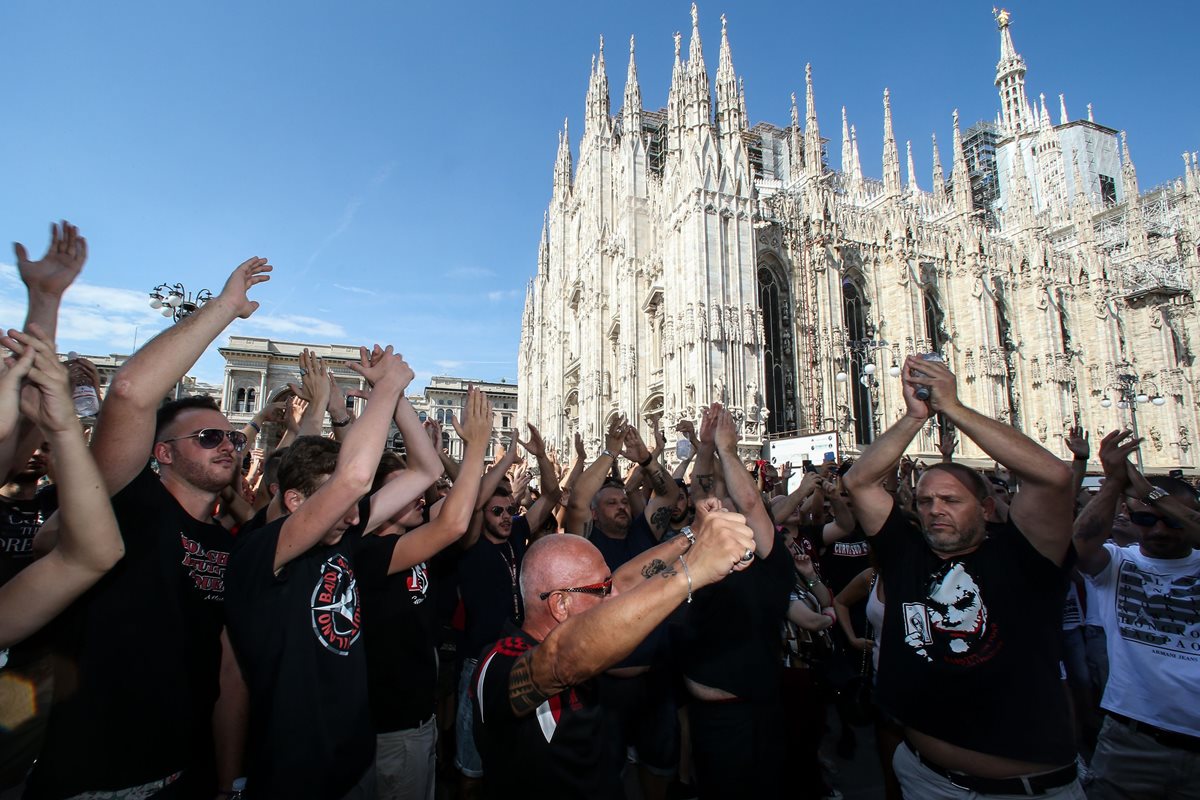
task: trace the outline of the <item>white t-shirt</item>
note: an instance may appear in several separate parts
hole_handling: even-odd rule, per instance
[[[1076,584],[1073,580],[1069,583],[1063,609],[1062,630],[1067,631],[1077,630],[1083,623],[1083,616]]]
[[[1106,542],[1110,563],[1101,573],[1089,579],[1095,590],[1095,605],[1106,633],[1110,672],[1101,707],[1164,729],[1200,737],[1200,550],[1180,559],[1157,559],[1144,556],[1137,545],[1121,548]]]

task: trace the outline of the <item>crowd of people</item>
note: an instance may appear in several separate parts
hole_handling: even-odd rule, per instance
[[[1104,480],[1095,494],[1081,489],[1091,454],[1088,434],[1073,430],[1066,463],[1017,430],[966,407],[948,365],[911,356],[901,369],[906,412],[852,462],[744,463],[734,416],[717,402],[681,423],[673,460],[665,432],[613,417],[597,455],[576,435],[571,452],[555,453],[535,427],[496,432],[489,398],[473,387],[453,424],[466,446],[460,461],[447,454],[438,422],[422,420],[404,395],[414,372],[393,347],[374,345],[348,365],[366,384],[358,414],[319,357],[303,352],[299,381],[237,428],[209,398],[163,399],[232,321],[252,315],[272,268],[262,257],[240,263],[213,300],[142,346],[113,377],[93,428],[84,432],[72,388],[96,379],[87,359],[60,360],[54,345],[60,299],[84,267],[88,243],[65,221],[38,262],[17,244],[18,271],[29,292],[26,323],[0,339],[8,351],[0,376],[0,687],[0,797],[39,800],[173,798],[496,798],[839,797],[826,747],[847,756],[864,724],[873,728],[887,798],[1199,798],[1200,788],[1200,509],[1195,488],[1177,477],[1143,475],[1129,460],[1140,441],[1125,430],[1109,431],[1098,444]],[[943,433],[941,462],[914,462],[904,454],[935,415]],[[956,436],[969,438],[996,463],[986,472],[955,462]],[[386,450],[393,424],[403,439],[402,453]],[[486,464],[489,443],[506,440]]]

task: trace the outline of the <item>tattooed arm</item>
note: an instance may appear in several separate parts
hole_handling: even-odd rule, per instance
[[[1128,457],[1138,446],[1140,439],[1131,438],[1131,432],[1117,429],[1105,436],[1100,445],[1100,460],[1104,468],[1105,478],[1098,493],[1082,511],[1073,524],[1073,544],[1078,557],[1078,567],[1081,572],[1093,576],[1097,575],[1107,567],[1110,561],[1109,553],[1104,547],[1104,542],[1111,537],[1113,519],[1118,502],[1129,483],[1127,463]]]
[[[626,592],[619,592],[582,612],[572,612],[562,594],[553,592],[547,602],[559,604],[554,617],[561,620],[536,647],[520,655],[509,674],[508,701],[514,716],[526,716],[545,700],[600,673],[628,655],[659,624],[694,591],[728,576],[746,549],[753,547],[754,535],[741,514],[722,512],[706,516],[697,533],[697,543],[686,553],[686,571],[678,559],[683,546],[676,544],[672,563],[661,569],[652,564],[648,577]]]
[[[625,446],[623,454],[632,461],[637,463],[645,482],[653,489],[653,495],[645,505],[644,513],[655,538],[660,540],[668,525],[671,513],[679,494],[679,487],[654,455],[646,446],[634,426],[628,426],[625,435]]]

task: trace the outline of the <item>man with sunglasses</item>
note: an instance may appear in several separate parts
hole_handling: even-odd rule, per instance
[[[570,535],[548,536],[531,545],[521,569],[520,585],[525,604],[525,620],[520,629],[510,626],[474,671],[471,687],[476,736],[485,764],[484,795],[490,798],[624,798],[621,776],[625,753],[616,746],[612,716],[605,711],[603,689],[592,679],[624,657],[680,604],[691,601],[694,592],[748,566],[753,557],[754,535],[742,515],[721,510],[719,502],[710,499],[698,507],[693,545],[684,535],[668,540],[612,573],[599,550],[585,538]]]
[[[1096,496],[1075,521],[1074,538],[1080,568],[1088,577],[1108,645],[1109,673],[1101,705],[1106,713],[1092,763],[1094,779],[1089,788],[1089,798],[1163,797],[1200,799],[1200,634],[1200,529],[1195,524],[1200,508],[1195,493],[1181,481],[1171,478],[1144,478],[1127,459],[1142,441],[1126,430],[1113,430],[1103,440],[1099,451],[1106,478]],[[1140,542],[1122,548],[1110,541],[1117,505],[1121,502],[1131,524],[1141,533]]]
[[[148,342],[124,364],[111,383],[90,446],[110,493],[127,553],[114,569],[55,623],[57,655],[69,666],[70,692],[56,693],[45,744],[28,782],[27,798],[63,798],[86,792],[109,792],[95,796],[148,796],[161,790],[188,797],[229,789],[240,773],[244,688],[224,632],[225,570],[233,539],[212,517],[218,495],[236,473],[245,441],[209,398],[187,398],[162,404],[185,373],[231,321],[250,316],[259,306],[246,295],[250,288],[268,280],[272,267],[262,258],[249,258],[233,271],[219,295]],[[56,532],[47,524],[39,534],[38,548],[51,545]],[[157,475],[147,462],[157,461]]]

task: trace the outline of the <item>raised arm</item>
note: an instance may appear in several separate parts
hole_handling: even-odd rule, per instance
[[[51,224],[51,242],[43,258],[38,261],[30,261],[25,247],[19,243],[13,243],[19,274],[27,289],[28,297],[27,317],[24,329],[28,331],[31,325],[37,325],[50,341],[54,341],[56,335],[58,315],[62,297],[79,275],[87,258],[87,243],[85,238],[79,235],[78,228],[63,220],[61,225]]]
[[[453,486],[443,502],[441,513],[434,519],[400,537],[393,551],[389,569],[390,574],[404,570],[429,559],[464,535],[469,527],[481,481],[485,451],[492,432],[493,409],[485,394],[474,386],[468,390],[461,429],[466,442],[462,476]]]
[[[647,448],[635,426],[630,425],[626,427],[623,455],[630,460],[636,462],[643,475],[643,480],[649,483],[654,493],[645,506],[644,513],[653,535],[656,539],[660,539],[669,525],[670,516],[679,493],[679,488],[653,453]]]
[[[868,598],[875,576],[875,569],[867,568],[851,579],[843,589],[833,599],[833,606],[837,615],[838,622],[852,647],[858,650],[870,650],[874,644],[871,640],[861,636],[854,630],[849,609]]]
[[[756,554],[761,558],[769,557],[774,545],[774,527],[754,480],[750,474],[742,465],[737,449],[738,438],[735,424],[730,413],[717,402],[709,408],[709,415],[714,415],[716,420],[715,441],[725,481],[731,500],[743,515],[754,532]]]
[[[1087,465],[1090,455],[1090,437],[1088,432],[1079,427],[1073,427],[1064,438],[1067,447],[1073,456],[1071,465],[1072,471],[1072,498],[1076,497],[1081,489],[1087,469]]]
[[[529,441],[516,440],[528,453],[536,458],[539,467],[540,495],[526,513],[526,519],[532,532],[540,531],[561,497],[561,490],[559,485],[555,466],[549,457],[542,437],[538,429],[531,424],[527,423],[530,432]]]
[[[50,444],[59,490],[58,535],[55,547],[0,588],[0,647],[7,647],[34,632],[59,614],[67,605],[91,586],[124,555],[124,546],[102,478],[84,440],[82,429],[74,411],[67,369],[58,361],[53,343],[34,322],[26,333],[12,331],[4,343],[20,356],[10,367],[11,372],[26,372],[20,403],[24,415],[41,430]],[[12,402],[12,393],[6,392],[0,399],[0,408]]]
[[[815,492],[819,485],[821,479],[819,474],[815,472],[806,472],[796,490],[782,497],[775,497],[771,499],[772,512],[776,520],[783,522],[811,495]]]
[[[402,508],[424,493],[427,487],[434,483],[441,474],[441,465],[416,413],[406,397],[402,395],[395,406],[394,421],[404,439],[407,455],[407,468],[401,472],[399,477],[388,483],[372,496],[370,526],[368,532],[376,527],[375,521],[382,525]],[[447,513],[444,506],[440,514]],[[462,480],[470,480],[469,474]]]
[[[583,533],[591,517],[590,504],[597,491],[602,487],[624,443],[626,425],[622,419],[614,418],[607,430],[604,449],[594,462],[587,467],[571,487],[566,516],[563,526],[568,533]]]
[[[293,511],[283,524],[276,547],[274,567],[276,571],[311,548],[330,532],[370,489],[377,468],[396,403],[413,377],[411,368],[390,346],[377,357],[360,347],[360,363],[348,365],[373,385],[367,409],[348,433],[340,449],[333,474],[309,497],[305,498],[293,489],[286,489],[285,501]]]
[[[692,489],[694,501],[710,497],[721,499],[726,496],[725,486],[721,471],[717,468],[716,457],[715,433],[716,419],[707,409],[702,408],[696,460],[692,475],[693,479]]]
[[[110,492],[115,493],[129,483],[146,465],[153,445],[155,412],[161,401],[220,333],[235,319],[249,317],[258,307],[258,303],[247,298],[247,290],[269,279],[270,265],[263,258],[250,258],[235,269],[219,295],[148,342],[127,361],[113,379],[100,412],[97,426],[92,438],[92,451],[102,471]]]
[[[1070,492],[1072,472],[1061,460],[1013,427],[989,418],[962,404],[957,398],[956,378],[943,363],[920,360],[911,356],[905,361],[906,385],[928,385],[931,395],[929,403],[933,410],[941,413],[964,435],[969,437],[990,456],[1020,479],[1021,487],[1010,505],[1010,517],[1038,552],[1056,563],[1062,564],[1070,544],[1073,519],[1074,497]]]
[[[1078,559],[1078,568],[1089,576],[1099,574],[1109,563],[1110,557],[1103,545],[1111,537],[1113,520],[1118,503],[1129,484],[1129,477],[1127,469],[1128,457],[1140,445],[1141,439],[1133,438],[1131,431],[1118,429],[1110,432],[1100,442],[1100,459],[1105,475],[1105,479],[1095,497],[1082,510],[1073,527],[1073,542]]]
[[[677,559],[629,591],[612,597],[581,613],[565,617],[538,646],[524,653],[512,667],[509,682],[509,704],[515,716],[527,716],[547,699],[600,673],[626,656],[679,605],[701,587],[717,582],[731,573],[731,564],[744,569],[741,554],[754,545],[754,535],[740,514],[721,512],[709,515],[697,530],[697,541],[681,562]],[[544,603],[564,603],[561,593],[552,592]]]
[[[345,438],[345,434],[354,419],[354,415],[346,403],[346,394],[331,372],[328,376],[330,387],[329,397],[326,408],[329,415],[331,428],[335,439],[341,441]]]

